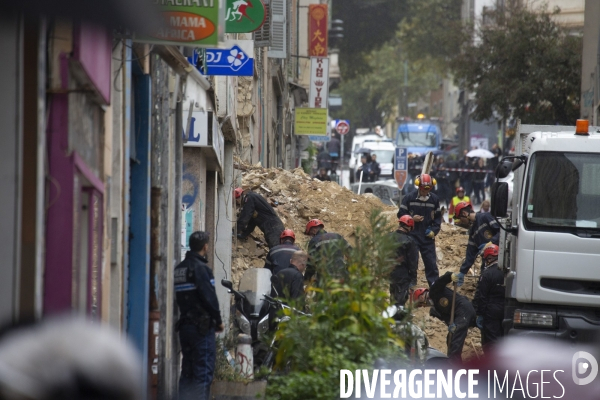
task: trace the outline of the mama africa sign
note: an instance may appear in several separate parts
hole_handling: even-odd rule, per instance
[[[226,5],[225,28],[226,33],[247,33],[252,32],[261,28],[266,18],[266,12],[265,7],[261,0],[226,0]]]
[[[153,0],[153,3],[161,6],[161,13],[165,24],[152,34],[142,37],[136,37],[135,41],[189,46],[217,46],[219,41],[223,40],[225,12],[224,1],[214,0]]]

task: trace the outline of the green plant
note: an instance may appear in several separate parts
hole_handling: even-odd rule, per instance
[[[277,335],[279,346],[276,363],[278,370],[290,371],[284,375],[271,375],[267,389],[267,399],[330,399],[339,397],[339,369],[371,369],[377,357],[400,359],[404,357],[402,339],[392,331],[392,321],[380,315],[388,305],[387,277],[393,265],[394,244],[389,235],[385,218],[376,211],[371,215],[369,227],[356,228],[354,248],[339,248],[347,257],[349,279],[341,280],[327,274],[327,270],[336,270],[326,263],[332,258],[326,256],[317,261],[317,272],[320,276],[319,287],[308,288],[315,295],[308,301],[311,315],[307,317],[293,316],[287,323],[281,323]]]
[[[318,150],[315,145],[311,142],[310,142],[308,146],[306,151],[307,151],[309,155],[308,159],[306,159],[302,160],[301,164],[303,169],[306,174],[312,175],[313,163]]]
[[[235,371],[234,367],[230,364],[228,359],[225,354],[225,351],[228,351],[232,357],[235,357],[235,349],[237,345],[237,341],[233,330],[230,330],[228,334],[225,337],[217,339],[217,351],[215,367],[214,380],[219,381],[250,382],[249,380],[244,378],[238,373]]]

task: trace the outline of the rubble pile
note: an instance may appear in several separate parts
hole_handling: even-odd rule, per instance
[[[317,218],[324,222],[325,229],[343,235],[352,246],[355,228],[369,226],[369,218],[373,209],[379,209],[387,217],[391,232],[397,225],[397,207],[385,205],[373,194],[358,195],[334,182],[323,182],[313,179],[300,168],[291,171],[280,169],[272,169],[237,163],[236,168],[242,172],[242,187],[259,193],[271,203],[282,221],[285,227],[294,230],[298,247],[305,249],[310,238],[304,234],[305,225],[310,219]],[[444,223],[436,239],[436,251],[440,276],[447,271],[457,272],[463,261],[468,237],[465,229]],[[247,240],[234,242],[232,272],[235,287],[243,272],[250,268],[263,268],[268,248],[260,230],[256,229]],[[431,346],[445,352],[447,328],[442,322],[428,315],[429,308],[422,308],[416,311],[414,321],[425,330]],[[463,357],[468,358],[482,354],[480,343],[479,329],[471,329],[465,343]],[[472,298],[475,291],[477,279],[476,275],[469,274],[465,278],[465,283],[458,292]],[[427,287],[422,260],[419,259],[418,286]]]

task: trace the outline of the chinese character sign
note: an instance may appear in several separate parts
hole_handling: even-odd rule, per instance
[[[329,59],[321,57],[311,57],[311,70],[310,83],[309,106],[312,108],[328,108],[328,71]]]
[[[326,57],[327,55],[328,22],[327,13],[327,5],[321,4],[313,4],[309,6],[309,33],[308,37],[309,41],[309,56],[314,57]]]

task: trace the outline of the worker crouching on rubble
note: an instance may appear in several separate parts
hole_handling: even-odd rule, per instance
[[[460,272],[453,274],[452,280],[458,283],[459,288],[464,282],[464,277],[474,263],[479,252],[481,252],[486,244],[490,242],[498,244],[499,238],[500,226],[491,214],[487,213],[475,213],[470,203],[462,202],[455,206],[455,218],[459,219],[462,227],[469,227],[469,236],[465,260],[460,268]]]
[[[414,221],[412,217],[408,215],[404,215],[399,220],[399,225],[398,229],[390,234],[396,246],[396,256],[395,265],[390,275],[390,298],[396,304],[404,306],[408,297],[409,289],[415,287],[417,282],[418,256],[418,248],[410,236],[410,233],[414,227]]]
[[[435,236],[439,233],[442,219],[438,198],[434,193],[430,193],[436,183],[434,179],[428,174],[424,174],[416,178],[414,184],[418,186],[418,190],[412,192],[402,198],[402,203],[397,214],[398,218],[407,215],[411,216],[414,220],[414,228],[410,234],[420,251],[425,267],[425,275],[430,286],[439,276],[436,259]]]
[[[311,219],[306,226],[305,233],[313,238],[308,242],[308,251],[309,259],[304,277],[305,281],[309,281],[316,276],[317,282],[321,275],[326,274],[335,279],[348,279],[348,273],[344,258],[344,250],[350,247],[342,235],[335,233],[329,233],[324,229],[324,225],[319,219]],[[320,270],[317,268],[325,268],[325,270]]]
[[[499,247],[494,244],[487,244],[483,251],[483,257],[486,263],[486,266],[480,277],[476,292],[473,301],[477,317],[476,322],[477,326],[481,329],[482,346],[486,347],[498,341],[504,334],[502,323],[504,316],[505,291],[504,280],[504,274],[498,263]]]
[[[413,293],[412,298],[414,306],[433,306],[430,310],[430,315],[439,319],[445,323],[448,327],[448,336],[447,340],[448,348],[448,357],[455,360],[460,361],[463,347],[469,327],[474,327],[476,319],[474,308],[470,300],[466,297],[457,293],[446,286],[452,281],[452,272],[448,271],[431,285],[430,289],[422,288],[416,289]],[[453,296],[455,296],[454,315],[454,320],[452,321]]]
[[[280,244],[270,249],[266,257],[264,269],[265,268],[269,269],[273,275],[277,274],[280,270],[287,268],[290,264],[290,261],[294,253],[302,249],[295,245],[295,233],[290,229],[285,229],[280,236]]]
[[[260,194],[247,190],[245,191],[241,188],[235,188],[234,193],[237,205],[242,207],[237,223],[237,237],[240,239],[246,239],[254,230],[258,226],[261,230],[270,249],[278,245],[280,240],[280,236],[284,229],[284,225],[270,204]]]

